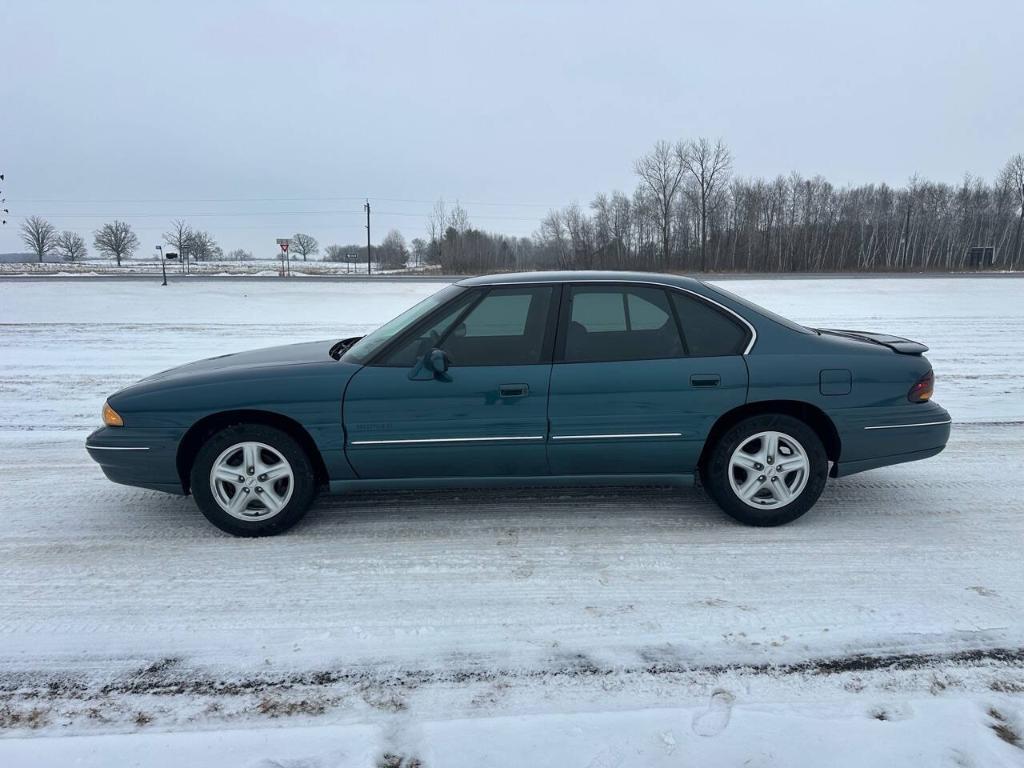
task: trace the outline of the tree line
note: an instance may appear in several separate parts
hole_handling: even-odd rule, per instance
[[[621,191],[597,194],[585,208],[576,203],[548,212],[531,239],[481,232],[470,225],[463,209],[446,210],[440,202],[428,222],[429,259],[447,272],[466,273],[522,269],[629,269],[698,272],[948,271],[983,268],[1020,270],[1024,263],[1024,154],[1012,156],[991,184],[969,175],[956,185],[913,177],[902,187],[877,184],[837,187],[819,175],[808,179],[796,173],[771,179],[734,177],[732,152],[721,142],[699,139],[672,143],[661,141],[633,164],[638,183],[630,195]]]
[[[56,256],[68,262],[81,261],[89,255],[86,240],[78,233],[69,230],[59,231],[47,220],[38,216],[31,216],[24,220],[20,229],[21,240],[40,263],[49,257]],[[174,253],[181,259],[182,269],[187,269],[189,262],[227,259],[235,261],[252,260],[253,254],[245,249],[236,249],[225,254],[213,235],[206,231],[192,229],[184,220],[176,219],[161,237],[168,253]],[[117,220],[102,226],[93,233],[93,247],[103,257],[115,260],[119,267],[123,260],[133,258],[142,244],[129,223]],[[296,238],[309,237],[297,234]]]
[[[532,237],[513,236],[476,229],[464,207],[439,200],[426,218],[425,234],[407,243],[401,231],[392,229],[372,251],[373,261],[382,269],[400,269],[408,265],[434,265],[445,273],[460,274],[529,269],[630,269],[672,271],[766,272],[921,271],[1024,268],[1024,155],[1013,155],[991,183],[969,175],[956,185],[913,177],[904,185],[871,184],[837,187],[821,176],[807,178],[795,173],[770,179],[734,176],[732,154],[724,142],[703,139],[658,142],[632,165],[638,183],[632,192],[599,193],[584,207],[575,202],[544,215]],[[32,216],[22,224],[22,239],[39,260],[54,253],[71,262],[87,255],[85,239],[71,231],[59,232],[43,218]],[[183,261],[221,259],[225,253],[210,233],[193,229],[183,220],[175,220],[161,238]],[[114,221],[93,232],[93,247],[102,255],[120,262],[136,253],[140,241],[126,222]],[[323,261],[366,263],[366,244],[335,244],[324,247]],[[290,240],[291,258],[305,261],[320,255],[320,244],[314,236],[297,232]],[[236,248],[225,257],[240,261],[253,258],[251,252]]]
[[[225,253],[210,232],[192,229],[183,219],[176,219],[161,237],[168,253],[175,253],[181,260],[182,269],[187,270],[190,262],[218,260],[245,261],[254,259],[252,252],[241,248]],[[21,240],[39,262],[54,255],[68,262],[81,261],[89,255],[85,238],[71,230],[59,231],[47,220],[39,216],[31,216],[23,221],[20,230]],[[118,220],[102,226],[93,233],[93,247],[103,257],[113,259],[121,267],[122,260],[132,258],[139,250],[140,240],[129,224]],[[401,269],[414,257],[426,264],[426,249],[422,239],[414,239],[414,252],[407,247],[404,236],[397,230],[390,230],[380,245],[373,247],[373,260],[383,269]],[[328,245],[322,260],[336,262],[366,262],[366,245]],[[291,258],[306,260],[321,253],[317,238],[305,233],[296,233],[288,240]]]

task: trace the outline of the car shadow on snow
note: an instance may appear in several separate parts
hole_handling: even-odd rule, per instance
[[[321,493],[305,518],[288,537],[320,536],[345,527],[370,524],[396,528],[413,522],[420,532],[434,528],[440,534],[455,522],[461,526],[575,528],[645,526],[650,531],[698,532],[749,531],[764,536],[778,536],[782,531],[848,526],[853,518],[933,519],[936,514],[961,508],[943,493],[941,504],[928,484],[911,481],[905,473],[885,470],[829,482],[817,504],[802,518],[776,529],[752,528],[740,524],[721,511],[700,487],[530,487],[506,489],[468,489],[369,491],[333,495]],[[122,515],[131,513],[144,534],[231,537],[208,524],[190,498],[139,490],[122,490],[125,495],[117,502],[103,505],[105,513],[118,506],[117,524],[123,523]],[[101,528],[113,516],[91,521]]]

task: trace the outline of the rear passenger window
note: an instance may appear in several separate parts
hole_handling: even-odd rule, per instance
[[[683,348],[667,297],[662,289],[642,286],[572,286],[570,290],[570,306],[563,358],[567,362],[601,362],[669,358],[682,356]]]
[[[678,316],[685,341],[690,356],[721,356],[743,354],[750,332],[737,321],[725,313],[706,302],[686,294],[671,292],[672,300]]]
[[[573,291],[571,322],[579,324],[588,332],[622,332],[627,331],[625,305],[622,293],[618,291]]]

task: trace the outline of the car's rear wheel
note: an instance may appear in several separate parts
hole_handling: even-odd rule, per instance
[[[744,419],[722,434],[713,447],[704,467],[703,479],[708,492],[726,513],[745,524],[759,526],[774,526],[788,523],[804,514],[817,501],[827,480],[828,460],[822,441],[810,426],[796,418],[780,414],[765,414]]]
[[[220,529],[237,536],[262,536],[278,534],[291,528],[303,517],[315,495],[316,487],[313,465],[303,447],[286,432],[266,425],[242,424],[228,427],[212,435],[200,448],[193,463],[190,478],[192,492],[198,506],[206,518]]]

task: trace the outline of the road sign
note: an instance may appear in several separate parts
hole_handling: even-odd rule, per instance
[[[280,247],[283,253],[287,253],[289,249],[290,243],[290,239],[282,239],[278,238],[276,242]]]

